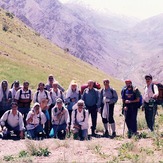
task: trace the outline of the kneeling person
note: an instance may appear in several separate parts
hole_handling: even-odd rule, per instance
[[[0,123],[1,121],[1,125],[3,129],[3,138],[6,139],[11,137],[11,132],[13,132],[17,137],[18,138],[22,138],[20,139],[24,138],[24,124],[22,115],[18,110],[18,104],[16,102],[12,102],[11,106],[11,110],[6,111],[1,118]]]
[[[54,138],[58,137],[60,139],[64,139],[66,135],[66,130],[68,130],[69,116],[68,110],[64,107],[62,99],[58,98],[56,101],[56,105],[52,108],[51,116],[52,114],[52,128],[49,135],[51,137],[56,137]]]
[[[73,134],[74,132],[74,139],[78,139],[83,140],[87,139],[88,133],[88,114],[89,116],[88,110],[85,110],[84,106],[84,102],[83,100],[79,100],[77,103],[77,109],[74,109],[72,112],[72,125],[71,123]]]
[[[41,111],[40,104],[36,102],[33,107],[31,111],[27,114],[26,123],[27,121],[27,127],[26,125],[27,131],[27,137],[31,139],[34,139],[38,137],[42,137],[44,136],[44,132],[43,125],[44,125],[46,121],[46,117],[44,113]]]

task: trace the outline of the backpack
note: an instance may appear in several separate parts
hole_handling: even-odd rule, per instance
[[[81,87],[81,94],[83,94],[83,93],[86,88],[88,88],[88,84],[83,84]],[[93,87],[97,89],[101,89],[101,85],[97,82],[94,82],[94,83]]]
[[[159,83],[152,83],[152,89],[153,93],[155,93],[154,90],[154,86],[155,84],[158,88],[159,94],[156,101],[158,102],[156,103],[160,105],[163,104],[163,84]]]
[[[48,97],[48,93],[45,89],[44,91],[46,95],[46,99],[50,99]],[[36,102],[38,102],[38,97],[39,91],[37,91],[36,96]]]
[[[83,115],[84,117],[82,122],[84,122],[85,121],[86,113],[84,108],[83,110]],[[77,123],[77,109],[75,109],[75,123]]]

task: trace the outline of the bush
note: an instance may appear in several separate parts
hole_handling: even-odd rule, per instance
[[[7,25],[3,25],[2,30],[6,32],[8,31],[9,27]]]

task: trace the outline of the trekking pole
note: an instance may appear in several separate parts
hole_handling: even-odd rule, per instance
[[[123,139],[125,135],[125,126],[126,114],[126,110],[124,110],[124,120],[123,133]]]

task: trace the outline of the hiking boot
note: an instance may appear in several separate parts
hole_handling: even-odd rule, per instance
[[[112,134],[112,138],[116,137],[116,132],[113,132]]]
[[[104,137],[108,137],[109,135],[109,134],[108,130],[106,130],[103,135]]]
[[[129,139],[132,137],[132,132],[130,131],[128,131],[127,135]]]

